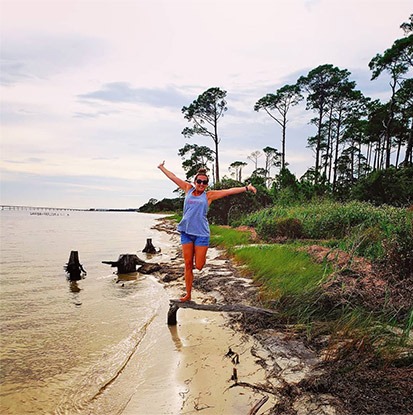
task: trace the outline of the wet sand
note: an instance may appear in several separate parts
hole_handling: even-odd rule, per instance
[[[235,367],[238,379],[253,383],[265,383],[265,371],[256,362],[250,351],[253,344],[251,340],[242,337],[225,326],[225,318],[221,315],[209,312],[203,312],[192,310],[180,310],[182,323],[177,328],[178,337],[180,341],[179,350],[181,354],[178,365],[177,380],[186,386],[181,413],[195,413],[201,410],[206,414],[238,414],[247,413],[257,400],[261,399],[262,394],[240,387],[232,387],[235,383],[231,378]],[[239,355],[239,364],[234,364],[231,359],[238,356],[225,357],[230,349]]]
[[[179,309],[178,314],[178,325],[168,327],[166,323],[167,307],[162,307],[159,317],[153,324],[139,348],[147,350],[140,362],[131,361],[129,365],[135,365],[135,374],[139,365],[139,379],[145,379],[141,384],[137,384],[135,392],[127,405],[122,412],[123,415],[133,415],[194,414],[200,411],[205,415],[229,414],[247,414],[257,401],[263,397],[262,393],[236,386],[232,387],[235,383],[231,378],[234,367],[237,372],[238,380],[255,384],[265,383],[265,370],[256,362],[256,358],[250,353],[254,343],[253,339],[229,328],[227,318],[223,314],[189,309]],[[229,348],[239,355],[239,364],[234,364],[231,358],[236,356],[226,357]],[[134,372],[124,373],[131,383],[135,381]],[[195,292],[194,300],[200,302],[204,299]],[[274,402],[269,401],[265,404],[273,406]]]

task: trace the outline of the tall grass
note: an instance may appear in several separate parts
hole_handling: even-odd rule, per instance
[[[253,276],[254,280],[262,284],[265,288],[266,294],[274,299],[279,299],[284,296],[297,295],[301,295],[314,289],[324,278],[329,269],[326,264],[320,264],[313,262],[309,256],[305,253],[297,250],[290,246],[284,245],[264,245],[262,246],[248,246],[235,249],[233,253],[236,260],[243,263]]]
[[[231,252],[232,248],[236,246],[245,245],[252,243],[251,233],[247,231],[236,230],[232,228],[214,225],[210,225],[211,233],[211,238],[210,242],[211,246],[220,246]]]
[[[298,238],[324,240],[340,240],[340,247],[373,260],[387,258],[388,250],[392,249],[391,257],[398,267],[408,268],[413,266],[413,212],[407,209],[388,206],[376,207],[368,203],[355,201],[345,204],[329,201],[323,201],[304,205],[286,206],[275,206],[256,212],[241,219],[240,224],[254,227],[261,238],[271,241],[277,237]],[[288,227],[294,226],[294,230]]]
[[[245,217],[242,221],[243,224],[251,226],[258,227],[263,223],[279,218],[295,218],[301,221],[305,237],[315,239],[342,238],[350,234],[353,228],[362,225],[366,227],[379,226],[385,234],[390,234],[395,226],[403,226],[408,219],[412,220],[412,214],[405,209],[388,206],[376,207],[367,203],[361,202],[352,202],[345,204],[329,201],[287,207],[283,206],[276,206],[256,212]]]

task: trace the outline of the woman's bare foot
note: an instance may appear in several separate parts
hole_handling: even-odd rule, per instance
[[[186,302],[191,300],[191,296],[190,294],[188,295],[188,294],[178,300],[181,302]]]

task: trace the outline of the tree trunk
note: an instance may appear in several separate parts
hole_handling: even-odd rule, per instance
[[[327,139],[326,150],[326,154],[324,170],[324,175],[328,178],[328,182],[330,182],[331,176],[331,170],[330,166],[331,166],[332,144],[332,122],[333,106],[331,106],[329,114]]]
[[[284,169],[285,167],[285,150],[286,132],[286,127],[287,119],[286,121],[286,116],[285,114],[283,118],[282,131],[282,145],[281,164],[281,168]]]
[[[102,263],[111,265],[113,267],[118,267],[118,274],[127,274],[136,272],[136,265],[144,265],[146,261],[144,261],[139,258],[134,254],[123,254],[119,256],[118,261],[102,261]]]
[[[153,245],[152,243],[152,239],[148,238],[146,242],[146,245],[142,251],[142,252],[147,253],[153,254],[157,253],[156,249]]]
[[[68,262],[65,267],[65,271],[69,274],[68,279],[71,281],[77,281],[82,279],[82,273],[86,274],[86,272],[81,265],[79,260],[78,251],[71,251],[70,256]]]
[[[315,172],[315,184],[319,183],[320,163],[321,144],[322,128],[322,121],[324,114],[324,105],[323,101],[320,105],[320,107],[318,125],[317,139],[316,146],[316,151]]]
[[[214,128],[214,132],[215,152],[215,173],[216,183],[218,183],[220,182],[219,163],[218,146],[219,144],[218,129],[217,125],[218,121],[215,117]]]
[[[333,173],[333,190],[337,189],[336,188],[337,176],[337,167],[339,152],[340,137],[341,121],[341,112],[340,114],[337,123],[337,129],[336,138],[334,162]]]
[[[411,127],[409,132],[409,136],[407,144],[405,158],[403,163],[406,167],[409,163],[412,163],[412,159],[413,139],[413,120],[412,118]]]

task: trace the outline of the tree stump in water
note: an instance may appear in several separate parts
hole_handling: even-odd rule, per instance
[[[133,254],[120,254],[118,261],[102,261],[102,263],[111,265],[111,267],[118,267],[118,274],[127,274],[131,273],[136,272],[136,266],[145,264],[145,261],[141,260],[137,255]]]
[[[133,254],[120,254],[118,261],[102,261],[102,263],[111,265],[113,267],[118,267],[118,274],[126,274],[135,273],[136,271],[146,274],[149,274],[157,271],[161,269],[160,264],[148,263],[140,259],[137,255]],[[136,267],[138,265],[142,265],[137,271]]]
[[[68,279],[71,281],[76,281],[81,280],[84,275],[86,275],[86,272],[83,267],[80,263],[79,260],[78,251],[71,251],[68,263],[66,265],[64,268],[67,273],[69,274]]]
[[[146,245],[142,251],[142,252],[147,253],[153,254],[157,253],[157,251],[155,247],[154,247],[152,243],[152,239],[150,238],[148,238],[146,242]]]

